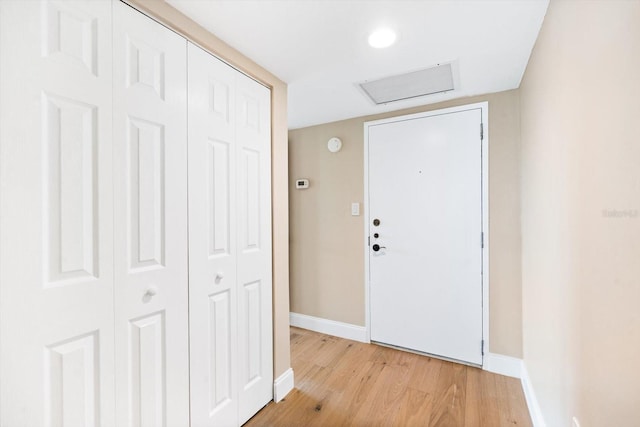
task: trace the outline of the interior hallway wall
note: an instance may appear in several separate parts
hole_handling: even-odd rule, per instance
[[[640,1],[552,1],[520,88],[522,143],[522,245],[524,359],[547,426],[569,426],[576,415],[582,426],[637,426],[640,418],[640,309],[640,120]]]
[[[365,325],[364,274],[364,216],[351,216],[351,202],[358,202],[363,213],[364,191],[364,122],[389,117],[485,101],[489,102],[489,186],[490,228],[489,232],[490,262],[490,352],[522,358],[520,239],[520,164],[519,91],[513,90],[499,93],[461,99],[371,116],[362,117],[289,131],[290,251],[290,305],[293,312],[358,325]],[[334,136],[341,138],[344,146],[339,153],[330,153],[327,148],[328,139]],[[296,178],[309,178],[311,188],[304,190],[295,190]]]

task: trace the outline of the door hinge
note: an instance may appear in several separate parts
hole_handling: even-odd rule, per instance
[[[482,142],[484,136],[483,127],[483,123],[480,123],[480,136]]]
[[[481,248],[484,248],[484,232],[481,232]]]
[[[485,353],[484,352],[484,343],[485,343],[484,339],[482,340],[481,341],[481,354],[483,357]]]
[[[370,236],[368,236],[368,241],[367,245],[370,246]]]

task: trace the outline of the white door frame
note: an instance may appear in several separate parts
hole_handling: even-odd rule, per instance
[[[370,298],[370,273],[369,258],[370,254],[369,243],[369,186],[369,127],[382,124],[459,112],[480,108],[483,128],[483,134],[481,151],[482,208],[482,230],[484,238],[484,244],[482,250],[482,320],[483,342],[483,366],[485,362],[485,356],[489,351],[489,232],[489,200],[488,196],[489,160],[488,101],[478,103],[412,114],[365,122],[364,127],[364,239],[365,293],[365,317],[366,339],[370,343],[371,335]]]

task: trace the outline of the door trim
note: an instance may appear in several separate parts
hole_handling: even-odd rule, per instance
[[[364,122],[364,192],[363,211],[364,239],[363,246],[365,274],[364,292],[365,296],[365,325],[367,342],[371,342],[370,293],[369,242],[369,226],[368,222],[369,214],[369,128],[373,126],[388,123],[460,112],[477,109],[481,109],[481,117],[483,128],[483,138],[481,144],[482,227],[484,238],[484,246],[482,250],[482,332],[484,345],[482,351],[483,367],[485,362],[485,356],[489,351],[489,250],[490,246],[489,239],[489,190],[488,186],[489,176],[489,148],[488,101],[407,115],[398,116],[372,121]]]

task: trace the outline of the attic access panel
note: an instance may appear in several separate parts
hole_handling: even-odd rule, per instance
[[[442,65],[404,74],[392,76],[377,80],[361,83],[360,86],[368,96],[376,105],[443,92],[449,91],[454,89],[454,84],[451,63]]]

